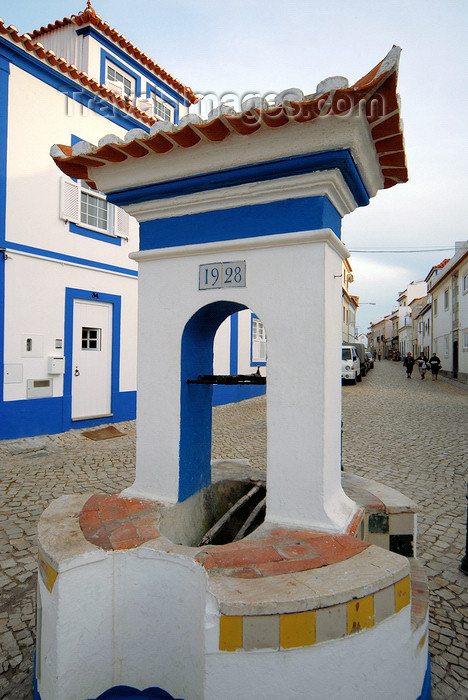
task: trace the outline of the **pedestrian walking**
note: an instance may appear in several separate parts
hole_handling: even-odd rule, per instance
[[[428,368],[428,360],[426,356],[424,354],[422,350],[420,354],[416,361],[418,366],[419,371],[421,380],[424,380],[426,372]]]
[[[382,350],[379,348],[377,355],[379,363],[381,361],[382,355]]]
[[[432,375],[432,380],[435,381],[437,380],[439,371],[441,367],[441,361],[439,357],[437,356],[435,352],[434,352],[431,357],[429,361],[429,364],[431,369]]]
[[[413,357],[411,352],[408,352],[403,362],[403,366],[406,367],[407,378],[411,378],[412,372],[414,367],[415,361]]]

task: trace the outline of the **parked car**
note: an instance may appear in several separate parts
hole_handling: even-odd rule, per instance
[[[350,345],[344,345],[342,348],[342,361],[341,374],[342,380],[347,380],[354,384],[358,381],[362,381],[360,362],[357,352],[354,346]]]
[[[355,349],[359,359],[360,363],[360,376],[357,380],[360,381],[361,377],[365,377],[369,368],[369,364],[365,354],[366,350],[365,346],[361,343],[346,342],[348,343],[343,343],[343,346],[353,346]]]
[[[368,361],[369,367],[369,369],[373,369],[374,367],[374,358],[371,352],[370,351],[366,351],[365,354]]]

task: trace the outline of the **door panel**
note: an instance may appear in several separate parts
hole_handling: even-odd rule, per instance
[[[111,340],[112,328],[112,304],[79,300],[74,300],[72,379],[72,420],[111,415],[111,374],[112,344]]]

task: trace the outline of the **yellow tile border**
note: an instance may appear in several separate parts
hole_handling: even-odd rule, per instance
[[[40,575],[48,591],[51,593],[58,575],[58,572],[45,561],[42,557],[39,550],[38,556],[39,568]]]
[[[235,651],[243,648],[243,616],[222,616],[220,619],[220,625],[219,648],[222,651]]]
[[[285,613],[277,615],[279,627],[279,649],[291,649],[311,646],[316,644],[316,610],[311,610],[293,613]],[[375,626],[374,609],[374,593],[343,604],[347,606],[346,627],[343,631],[343,636],[347,636],[363,630],[371,628]],[[232,615],[222,615],[220,618],[219,651],[243,651],[243,620],[253,616]],[[409,605],[411,601],[410,575],[393,584],[395,599],[395,612],[387,616],[390,617]],[[333,609],[339,605],[326,607],[319,610]],[[330,635],[330,639],[337,638]],[[329,641],[325,639],[321,641]]]
[[[374,595],[372,594],[362,598],[350,601],[347,604],[347,635],[363,630],[362,629],[374,627]]]
[[[315,644],[316,638],[316,610],[303,612],[284,614],[280,614],[280,648],[289,648],[309,646]]]
[[[404,578],[395,584],[395,612],[397,613],[406,606],[410,604],[411,600],[411,588],[410,577],[409,575]]]

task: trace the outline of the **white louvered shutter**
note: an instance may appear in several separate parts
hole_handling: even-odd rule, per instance
[[[63,177],[61,180],[60,205],[60,216],[63,220],[78,223],[80,222],[80,211],[79,188],[78,184],[69,178]]]
[[[130,216],[121,208],[114,205],[113,219],[114,217],[114,233],[119,236],[128,237],[129,233],[129,222]]]

